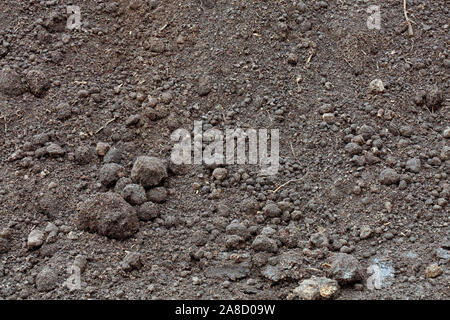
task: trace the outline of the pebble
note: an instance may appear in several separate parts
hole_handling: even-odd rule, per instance
[[[122,195],[124,199],[132,205],[140,205],[147,201],[147,198],[145,190],[141,185],[135,184],[129,184],[124,187],[124,188],[122,192]]]
[[[198,93],[200,97],[206,96],[211,92],[212,88],[212,78],[209,76],[203,76],[199,79],[198,88]]]
[[[406,167],[405,165],[406,170],[408,170],[414,173],[419,173],[421,168],[421,162],[419,158],[411,158],[413,159],[409,159],[406,163]]]
[[[87,200],[77,205],[78,214],[76,223],[79,229],[90,232],[94,232],[107,237],[121,240],[129,237],[138,231],[138,219],[134,208],[129,204],[118,194],[111,192],[99,193],[92,196]]]
[[[37,97],[41,97],[50,87],[50,82],[46,75],[40,70],[33,69],[33,70],[28,71],[25,78],[31,93]]]
[[[328,272],[330,277],[336,280],[341,284],[347,284],[363,280],[362,279],[362,267],[358,260],[352,255],[345,253],[336,253],[332,255],[330,261],[331,266]]]
[[[127,252],[127,253],[123,260],[121,261],[120,266],[124,271],[131,271],[135,269],[139,269],[142,267],[141,254],[137,252]]]
[[[298,287],[295,288],[292,293],[288,297],[288,299],[298,298],[302,300],[311,300],[326,299],[330,299],[336,296],[339,292],[339,285],[337,281],[323,277],[318,277],[314,276],[309,279],[303,280]]]
[[[119,164],[120,163],[122,159],[122,155],[121,151],[115,148],[110,148],[105,155],[103,161],[105,163],[115,163]]]
[[[387,185],[397,184],[400,180],[400,175],[393,169],[388,168],[386,169],[385,169],[380,173],[379,180],[382,184]]]
[[[278,250],[278,246],[276,241],[264,235],[258,235],[255,239],[252,244],[252,248],[256,251],[262,251],[276,253]]]
[[[156,203],[162,203],[166,201],[168,197],[168,192],[166,188],[164,187],[154,187],[156,188],[149,189],[147,192],[147,200]]]
[[[372,228],[371,230],[370,226],[365,225],[361,227],[360,231],[360,235],[359,235],[361,239],[369,239],[372,234]]]
[[[59,280],[58,273],[56,272],[51,268],[46,266],[37,274],[36,279],[36,287],[38,291],[43,292],[47,292],[52,290],[56,288]]]
[[[125,176],[125,170],[121,165],[114,163],[107,163],[102,166],[99,172],[99,180],[101,184],[107,187],[113,186],[119,179]]]
[[[333,124],[335,121],[335,115],[332,113],[324,113],[322,116],[323,121],[324,121],[328,124]]]
[[[276,203],[272,202],[268,202],[264,208],[263,207],[263,212],[266,217],[272,218],[281,216],[282,212],[280,208],[278,207]]]
[[[370,93],[380,93],[384,92],[385,88],[384,87],[383,81],[380,79],[376,79],[372,81],[371,81],[369,85],[369,89]]]
[[[37,229],[34,229],[29,233],[27,241],[27,247],[31,249],[39,247],[43,244],[45,235],[43,232]]]
[[[226,178],[228,172],[227,169],[223,168],[215,168],[212,174],[213,178],[220,181]]]
[[[444,138],[445,138],[449,139],[450,137],[450,127],[448,127],[444,129],[442,134]]]
[[[435,278],[443,274],[443,270],[438,264],[434,263],[433,263],[426,268],[425,273],[427,278]]]
[[[0,72],[0,92],[6,95],[11,96],[18,96],[24,93],[26,89],[23,83],[19,74],[15,71],[8,67],[4,67]]]
[[[134,183],[140,184],[144,187],[152,187],[158,185],[162,180],[168,176],[166,165],[161,159],[153,157],[143,156],[139,156],[136,160],[132,169],[131,174],[131,178]]]
[[[102,142],[98,142],[96,146],[96,149],[97,155],[101,156],[105,156],[109,149],[110,149],[110,145],[107,143]]]

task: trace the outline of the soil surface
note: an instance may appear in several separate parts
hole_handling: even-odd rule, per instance
[[[450,250],[449,203],[450,198],[449,1],[408,0],[407,10],[414,34],[409,34],[402,0],[373,1],[369,0],[278,1],[204,0],[37,1],[1,0],[0,13],[0,299],[450,299]],[[202,121],[203,129],[279,129],[280,165],[277,175],[263,176],[258,165],[173,165],[171,133],[180,127],[192,132],[195,121]],[[67,29],[68,5],[80,6],[81,28]],[[367,27],[370,5],[380,5],[381,29]]]

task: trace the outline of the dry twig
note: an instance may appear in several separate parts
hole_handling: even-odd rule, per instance
[[[404,15],[406,22],[408,26],[408,34],[409,36],[413,36],[414,35],[412,26],[411,21],[408,17],[407,10],[407,0],[403,0],[403,7]]]

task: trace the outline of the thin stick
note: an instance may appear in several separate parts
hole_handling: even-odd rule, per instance
[[[270,191],[273,193],[276,193],[277,192],[282,188],[287,185],[293,182],[297,182],[303,180],[307,175],[308,177],[309,173],[306,173],[304,176],[298,179],[293,179],[286,182],[281,185],[274,190]]]
[[[115,121],[117,118],[118,117],[113,117],[115,118],[111,119],[103,126],[96,131],[95,134],[98,134],[100,132],[107,126],[111,123]]]
[[[404,16],[408,26],[408,32],[409,36],[413,36],[414,34],[412,26],[411,21],[408,17],[407,10],[407,0],[403,0],[403,6]]]

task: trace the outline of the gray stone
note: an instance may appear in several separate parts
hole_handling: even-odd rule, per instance
[[[263,251],[275,253],[278,251],[278,246],[276,241],[275,240],[263,235],[258,235],[255,239],[252,244],[252,248],[256,251]]]
[[[0,72],[0,92],[6,95],[11,96],[18,96],[24,93],[26,89],[25,85],[22,83],[21,78],[18,73],[9,67],[4,67]]]
[[[162,160],[158,158],[145,156],[142,156],[137,158],[132,169],[131,174],[131,178],[135,183],[140,184],[144,187],[152,187],[158,185],[162,180],[168,176],[167,171],[166,164]]]
[[[37,274],[36,279],[36,287],[38,291],[43,292],[47,292],[52,290],[56,288],[58,284],[59,278],[58,273],[56,272],[52,269],[48,267],[45,267]]]
[[[27,241],[27,247],[31,249],[38,247],[39,247],[43,244],[45,237],[45,235],[41,230],[35,229],[29,233]]]
[[[161,207],[156,204],[152,202],[145,202],[138,208],[137,213],[139,220],[146,221],[159,217],[161,212]]]
[[[341,284],[347,284],[359,281],[361,281],[363,277],[362,267],[357,259],[353,256],[349,254],[343,253],[334,253],[331,258],[331,267],[328,271],[330,277],[336,280]]]
[[[46,75],[40,70],[33,69],[28,72],[25,78],[29,88],[32,94],[38,97],[41,97],[50,87],[50,82]]]
[[[272,202],[268,202],[264,208],[263,207],[263,212],[265,216],[270,218],[277,217],[281,216],[282,212],[280,208],[278,207],[276,203]]]
[[[114,163],[107,163],[102,166],[99,173],[99,180],[101,184],[107,187],[109,187],[113,186],[116,182],[116,181],[125,176],[125,170],[121,165]]]
[[[138,219],[134,208],[129,204],[118,194],[111,192],[99,193],[92,196],[87,200],[78,205],[78,210],[77,225],[79,229],[100,234],[109,238],[119,239],[125,239],[135,234],[138,230]]]
[[[421,162],[419,158],[411,158],[413,159],[409,159],[406,163],[406,167],[405,168],[410,171],[416,173],[420,172],[421,166]]]
[[[164,187],[156,187],[147,191],[147,200],[153,202],[158,203],[162,203],[166,201],[168,196],[168,192],[166,188]]]
[[[358,144],[351,142],[344,147],[345,152],[346,151],[351,156],[360,154],[362,152],[362,148]]]
[[[314,247],[319,248],[324,247],[328,247],[329,243],[329,242],[328,238],[326,234],[322,232],[318,232],[313,234],[312,234],[310,238],[310,242]]]
[[[302,281],[299,286],[294,289],[292,294],[288,297],[291,299],[298,298],[301,300],[311,300],[326,299],[330,299],[334,297],[338,294],[339,290],[339,284],[334,280],[323,277],[318,277],[314,276],[309,279]]]
[[[128,202],[133,205],[140,205],[147,201],[145,190],[141,185],[135,184],[130,184],[126,185],[122,192],[122,195],[124,199]]]
[[[103,162],[106,163],[120,163],[122,159],[122,155],[121,151],[115,148],[110,148],[105,155],[103,159]]]
[[[126,256],[124,258],[121,262],[120,264],[121,268],[125,271],[131,271],[135,269],[139,269],[142,267],[141,254],[137,252],[127,252]]]
[[[382,184],[387,185],[397,184],[400,180],[400,175],[393,169],[387,168],[389,169],[385,169],[380,173],[379,180]]]

